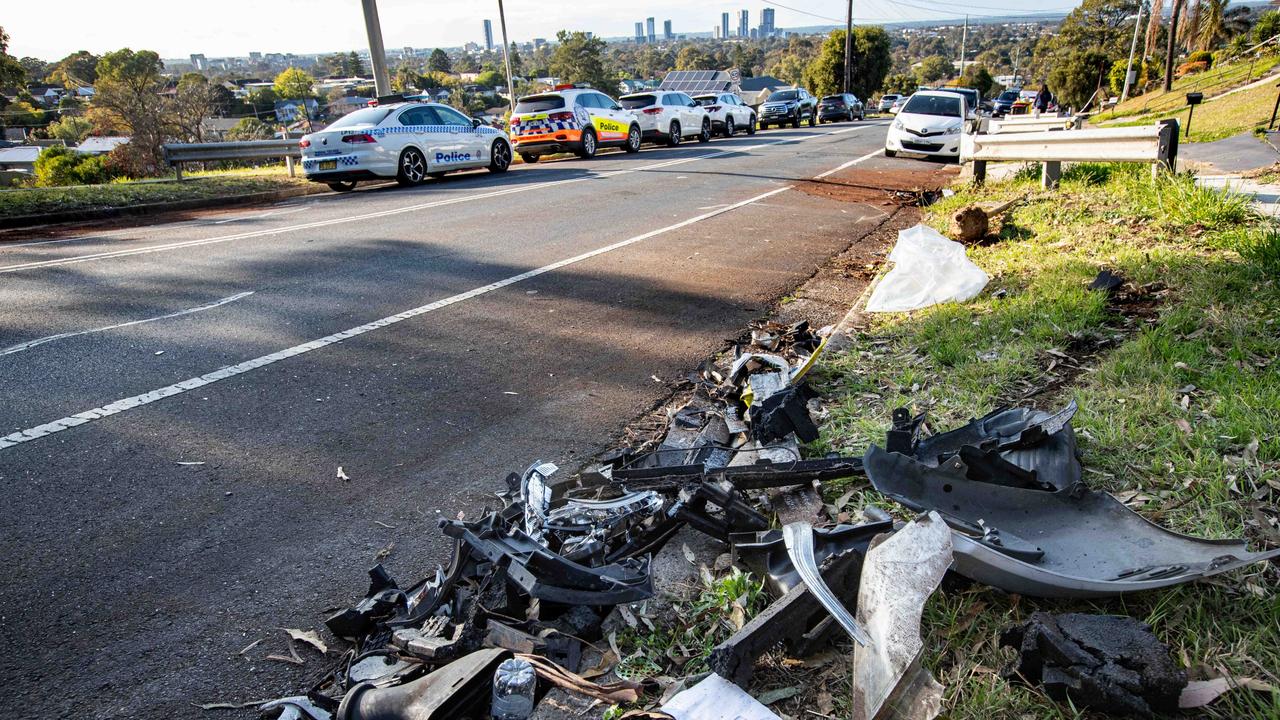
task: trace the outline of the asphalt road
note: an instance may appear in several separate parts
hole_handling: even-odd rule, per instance
[[[0,664],[18,717],[190,717],[204,714],[191,703],[276,697],[302,688],[328,665],[307,648],[303,668],[263,659],[286,646],[280,627],[318,628],[326,610],[360,597],[376,553],[395,544],[385,562],[403,581],[415,581],[445,557],[436,517],[479,513],[508,474],[542,458],[570,469],[609,446],[627,422],[667,395],[666,383],[681,376],[884,217],[883,209],[800,193],[790,185],[846,165],[856,170],[913,163],[882,158],[884,124],[871,122],[768,132],[710,143],[514,168],[508,174],[464,173],[410,189],[378,187],[142,227],[0,244],[0,465],[6,581],[0,591]]]

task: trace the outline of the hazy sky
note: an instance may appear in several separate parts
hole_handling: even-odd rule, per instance
[[[59,0],[48,5],[35,0],[5,0],[0,23],[11,36],[10,54],[55,60],[82,48],[97,53],[124,47],[156,50],[162,57],[177,58],[200,52],[210,57],[247,55],[249,51],[313,53],[366,47],[360,0],[207,0],[201,3],[152,0]],[[630,36],[635,22],[654,15],[659,34],[664,19],[672,19],[674,32],[709,32],[719,23],[721,11],[732,12],[731,27],[736,33],[738,10],[749,9],[752,26],[758,25],[761,9],[774,6],[778,28],[830,24],[845,17],[843,0],[779,0],[781,5],[755,0],[704,3],[686,0],[643,0],[632,3],[505,0],[509,35],[516,42],[538,37],[553,38],[557,29],[590,30],[601,36]],[[482,19],[494,19],[495,39],[500,42],[496,0],[465,0],[461,2],[429,2],[422,0],[379,0],[379,13],[387,48],[459,46],[468,41],[483,42]],[[1067,9],[1079,3],[1071,0],[979,0],[977,5],[960,0],[854,0],[855,21],[875,22],[950,18],[964,15],[1001,15]]]

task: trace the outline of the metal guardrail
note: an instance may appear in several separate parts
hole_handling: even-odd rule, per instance
[[[1080,116],[1067,117],[1052,115],[1043,115],[1039,116],[1017,116],[998,119],[992,118],[986,121],[986,133],[991,135],[1000,134],[1037,132],[1066,129],[1080,129],[1083,125],[1084,117]]]
[[[1132,162],[1151,163],[1157,172],[1162,168],[1171,170],[1175,167],[1178,144],[1178,124],[1176,120],[1165,120],[1149,126],[1077,130],[1069,132],[1057,131],[1003,133],[996,135],[966,134],[961,139],[960,162],[974,164],[974,180],[978,183],[984,182],[987,162],[1039,162],[1043,163],[1042,184],[1046,189],[1056,187],[1060,178],[1062,162]]]
[[[294,161],[301,158],[301,149],[296,139],[273,139],[271,140],[185,144],[164,144],[163,149],[166,162],[175,169],[180,180],[184,163],[199,162],[229,160],[285,159],[290,177],[295,175]]]

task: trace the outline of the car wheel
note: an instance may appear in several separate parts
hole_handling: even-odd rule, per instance
[[[540,158],[540,155],[531,153],[520,153],[520,156],[523,162],[529,164],[534,164],[538,162]]]
[[[754,135],[756,131],[756,118],[752,116],[748,118],[747,133],[749,135]]]
[[[353,190],[356,185],[356,181],[338,181],[336,182],[330,182],[326,183],[329,188],[337,192],[347,192]]]
[[[640,151],[642,142],[642,135],[638,126],[633,124],[629,129],[627,142],[624,148],[626,153],[637,153]]]
[[[401,186],[413,186],[421,183],[427,175],[427,166],[425,158],[419,150],[411,147],[403,151],[400,157],[399,168],[396,179]]]
[[[503,173],[509,168],[512,158],[510,147],[506,143],[501,140],[496,140],[491,147],[491,161],[487,169],[494,173]]]
[[[890,150],[887,147],[884,151],[884,156],[892,158],[897,156],[897,152]]]
[[[798,114],[792,121],[792,128],[801,128],[801,119]]]
[[[678,121],[672,121],[668,131],[667,145],[673,147],[679,145],[682,139],[681,128]]]
[[[576,154],[583,159],[591,159],[596,155],[597,149],[597,141],[595,133],[593,129],[588,129],[582,132],[581,148]]]
[[[701,143],[705,143],[710,141],[712,137],[712,130],[710,118],[704,118],[701,130],[698,136],[698,141]]]
[[[809,127],[815,127],[817,123],[816,116],[815,114],[811,114],[808,121]]]
[[[727,138],[732,138],[736,131],[735,124],[731,115],[726,117],[723,136]]]

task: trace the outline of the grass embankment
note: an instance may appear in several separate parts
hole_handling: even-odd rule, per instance
[[[837,402],[816,449],[860,454],[870,443],[882,443],[895,406],[928,410],[933,428],[950,429],[1003,404],[1029,403],[1055,409],[1074,398],[1081,408],[1075,418],[1087,483],[1115,494],[1144,516],[1176,531],[1212,538],[1247,536],[1254,547],[1278,540],[1273,521],[1280,496],[1280,371],[1280,234],[1257,218],[1243,200],[1196,188],[1188,175],[1152,181],[1145,169],[1078,164],[1066,172],[1060,192],[1046,193],[1027,180],[962,191],[928,210],[928,221],[938,228],[964,203],[1031,195],[1010,213],[995,244],[970,249],[970,256],[993,277],[987,289],[974,301],[872,318],[851,352],[826,358],[816,381]],[[1126,614],[1151,624],[1195,680],[1217,673],[1280,681],[1280,569],[1263,564],[1208,582],[1102,601],[1054,601],[1020,598],[980,585],[936,594],[927,605],[923,625],[928,665],[947,688],[944,714],[951,718],[1060,718],[1089,716],[997,676],[1007,654],[996,647],[999,630],[1039,610]],[[1216,718],[1280,717],[1280,695],[1234,690],[1196,716]],[[1150,292],[1148,304],[1123,310],[1085,287],[1103,266]],[[886,503],[864,483],[826,487],[829,498],[857,487],[856,503]],[[832,691],[847,702],[848,687]]]
[[[225,198],[313,185],[300,176],[291,179],[281,168],[190,173],[185,181],[119,181],[108,184],[59,188],[24,188],[0,191],[0,216],[19,216],[71,211],[126,207],[167,202],[213,198]]]
[[[1203,103],[1196,107],[1192,120],[1190,137],[1181,137],[1182,142],[1210,142],[1267,126],[1279,92],[1273,84],[1268,84]],[[1144,125],[1168,118],[1176,118],[1184,129],[1188,114],[1184,99],[1183,106],[1175,110],[1147,115],[1121,122],[1108,124],[1107,127]]]
[[[1161,87],[1129,98],[1112,109],[1095,117],[1098,122],[1122,117],[1175,111],[1186,106],[1185,93],[1195,91],[1205,92],[1206,98],[1214,96],[1263,78],[1276,71],[1280,64],[1280,55],[1270,55],[1254,60],[1246,58],[1223,63],[1201,73],[1175,78],[1171,92],[1165,93]]]

